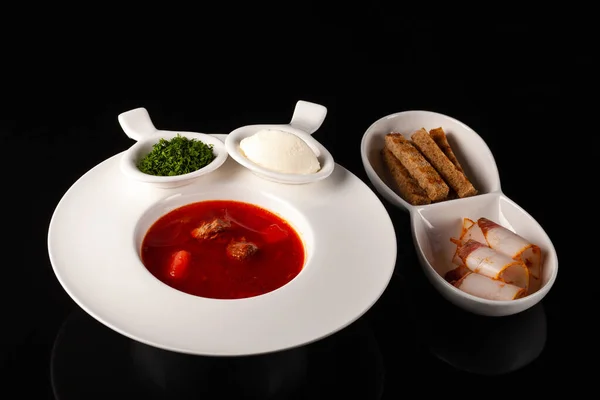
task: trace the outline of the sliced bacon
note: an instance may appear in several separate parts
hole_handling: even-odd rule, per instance
[[[515,260],[506,255],[491,248],[482,243],[469,239],[458,248],[457,255],[466,267],[473,272],[508,283],[527,289],[529,284],[529,271],[525,264],[519,260]]]
[[[532,276],[536,279],[541,279],[542,258],[541,249],[536,245],[528,241],[519,235],[493,221],[486,218],[481,218],[477,221],[477,225],[482,232],[488,246],[512,258],[522,261],[528,268]]]
[[[478,297],[490,300],[498,300],[502,301],[518,299],[526,295],[526,291],[524,288],[497,280],[492,279],[486,276],[470,272],[466,274],[459,280],[454,283],[454,286],[460,290]]]
[[[461,259],[458,255],[458,251],[461,245],[467,241],[471,239],[481,243],[485,243],[485,239],[483,235],[476,222],[468,218],[463,218],[463,221],[461,229],[461,233],[458,239],[454,238],[449,239],[457,246],[456,252],[453,257],[452,261],[455,265],[460,266],[465,265]]]
[[[463,223],[462,225],[460,238],[462,239],[468,231],[473,225],[476,225],[476,222],[468,218],[463,218]]]
[[[485,238],[481,230],[476,222],[465,217],[463,224],[463,233],[460,237],[461,241],[465,242],[471,239],[485,244]]]
[[[446,281],[452,284],[457,281],[461,279],[466,274],[470,273],[470,271],[466,266],[462,265],[461,265],[447,272],[444,277]]]
[[[458,256],[458,252],[462,244],[462,243],[460,239],[450,238],[450,241],[454,243],[456,245],[456,249],[451,262],[459,267],[464,267],[464,264],[460,257]]]

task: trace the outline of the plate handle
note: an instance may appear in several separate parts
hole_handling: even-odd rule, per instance
[[[327,113],[327,108],[321,105],[307,101],[299,100],[296,104],[295,109],[290,124],[294,128],[307,132],[309,134],[313,134],[322,125]]]
[[[133,109],[118,115],[118,120],[120,125],[127,136],[132,139],[138,141],[153,134],[157,131],[150,118],[148,111],[144,107]]]

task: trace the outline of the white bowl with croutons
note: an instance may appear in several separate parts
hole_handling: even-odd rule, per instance
[[[405,111],[386,116],[374,122],[364,133],[361,144],[361,157],[367,176],[377,192],[389,202],[410,213],[414,246],[425,275],[442,296],[457,306],[475,314],[490,316],[504,316],[522,312],[542,300],[554,284],[558,271],[557,255],[551,240],[536,220],[502,192],[496,162],[486,143],[473,129],[452,117],[429,111]]]
[[[227,160],[228,154],[223,141],[209,134],[194,132],[158,130],[154,126],[146,108],[140,107],[120,114],[117,119],[126,135],[137,142],[124,152],[121,159],[120,166],[121,172],[133,180],[153,185],[158,188],[173,188],[190,184],[200,177],[216,170]]]

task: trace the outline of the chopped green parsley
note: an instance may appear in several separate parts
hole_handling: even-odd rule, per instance
[[[161,138],[158,143],[154,144],[150,153],[140,160],[137,165],[139,170],[144,173],[157,176],[173,176],[180,175],[192,172],[204,167],[211,163],[216,157],[213,151],[213,145],[208,145],[198,140],[185,137],[179,134],[170,140]]]

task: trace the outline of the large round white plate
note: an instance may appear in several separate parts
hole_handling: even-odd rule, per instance
[[[67,192],[57,206],[49,226],[48,244],[51,263],[59,282],[76,303],[92,316],[110,328],[132,339],[164,349],[191,354],[227,356],[267,353],[306,344],[334,333],[358,319],[378,300],[391,279],[396,261],[396,236],[390,217],[379,199],[361,180],[337,164],[330,178],[308,185],[284,185],[262,179],[230,159],[217,170],[184,187],[163,189],[128,179],[119,170],[120,153],[103,162],[81,177]],[[145,231],[155,219],[180,205],[208,199],[231,199],[252,202],[280,214],[298,230],[307,248],[307,262],[299,275],[282,288],[260,296],[239,300],[218,300],[189,295],[169,287],[150,274],[139,258],[139,246]],[[217,135],[222,141],[226,135]]]

